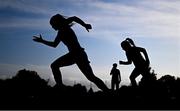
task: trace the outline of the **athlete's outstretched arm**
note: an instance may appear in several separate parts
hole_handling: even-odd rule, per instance
[[[58,35],[56,37],[54,41],[47,41],[42,38],[41,33],[39,37],[37,36],[33,36],[34,38],[32,39],[36,42],[42,43],[51,47],[55,47],[53,48],[57,47],[57,46],[60,42],[61,41]]]
[[[73,21],[81,25],[86,28],[86,29],[89,33],[89,29],[92,29],[92,26],[89,24],[87,24],[79,18],[75,16],[71,17],[70,17],[67,19],[69,23],[73,22]]]

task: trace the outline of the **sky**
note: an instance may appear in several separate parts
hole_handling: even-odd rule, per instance
[[[56,36],[57,32],[50,27],[49,20],[52,16],[58,13],[67,16],[67,17],[76,16],[82,19],[83,21],[92,25],[92,30],[88,32],[80,25],[76,24],[72,27],[75,32],[82,47],[84,47],[89,59],[91,62],[91,66],[96,76],[102,79],[108,86],[111,79],[110,72],[113,63],[118,63],[119,60],[126,60],[125,53],[120,46],[120,43],[128,37],[132,38],[137,46],[145,48],[149,57],[152,69],[154,69],[157,76],[159,78],[164,75],[172,75],[176,77],[180,77],[180,50],[179,52],[180,44],[180,0],[110,0],[37,0],[0,0],[0,74],[0,78],[8,78],[13,76],[21,69],[25,69],[37,71],[42,78],[49,80],[50,84],[54,84],[54,81],[50,67],[50,64],[55,60],[68,52],[67,47],[61,42],[57,48],[52,48],[32,41],[32,36],[42,34],[43,38],[52,42]],[[67,84],[81,83],[87,86],[91,84],[80,71],[76,65],[61,68],[64,83]],[[133,65],[117,65],[119,70],[120,68],[122,80],[121,85],[130,83],[129,77],[134,67]],[[136,79],[141,79],[141,76]]]

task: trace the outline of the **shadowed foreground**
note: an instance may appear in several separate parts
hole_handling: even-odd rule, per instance
[[[168,75],[164,76],[157,80],[156,78],[149,80],[144,80],[142,79],[137,87],[126,86],[122,86],[121,88],[116,91],[102,92],[103,91],[94,92],[91,90],[88,91],[85,86],[83,86],[80,84],[76,84],[73,86],[65,86],[62,88],[53,87],[49,86],[45,80],[40,78],[35,71],[20,70],[14,78],[4,80],[0,80],[0,109],[180,109],[180,78],[176,78],[172,76]]]

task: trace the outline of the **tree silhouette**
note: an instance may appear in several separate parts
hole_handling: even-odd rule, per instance
[[[43,80],[45,79],[39,78],[41,77],[37,74],[38,73],[34,71],[30,71],[28,70],[24,69],[19,71],[18,72],[12,79],[16,84],[17,82],[18,87],[31,89],[34,88],[39,88],[46,87],[47,85],[47,81]]]

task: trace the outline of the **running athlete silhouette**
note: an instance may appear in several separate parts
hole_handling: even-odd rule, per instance
[[[56,82],[56,85],[60,87],[63,86],[62,78],[61,73],[59,68],[64,66],[68,66],[73,64],[77,64],[77,65],[81,71],[86,77],[89,80],[97,85],[97,87],[104,91],[108,90],[107,86],[105,85],[103,81],[95,76],[91,67],[86,52],[85,53],[84,48],[81,47],[79,43],[75,33],[72,29],[71,26],[73,26],[74,23],[72,22],[75,22],[81,25],[89,32],[89,29],[92,29],[91,25],[89,24],[84,23],[81,19],[75,16],[67,18],[62,15],[58,14],[55,15],[51,17],[53,18],[50,19],[50,23],[53,29],[57,31],[58,31],[57,35],[54,41],[47,41],[43,39],[41,35],[39,37],[37,36],[33,36],[34,38],[33,40],[55,48],[61,42],[63,42],[67,47],[69,51],[69,53],[68,53],[54,61],[51,65],[52,73],[53,71],[54,78]]]
[[[149,64],[150,64],[149,59],[147,53],[145,49],[140,47],[136,47],[132,39],[128,38],[126,40],[121,43],[121,45],[122,49],[126,52],[127,60],[128,61],[119,61],[119,64],[128,65],[132,63],[132,61],[135,67],[130,76],[130,78],[132,86],[137,86],[136,79],[135,81],[136,77],[137,77],[141,74],[142,76],[146,76],[148,74]],[[141,51],[144,55],[145,59],[143,57],[141,53]]]

